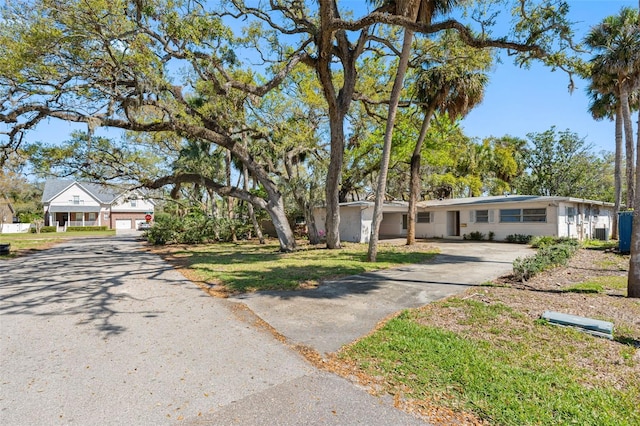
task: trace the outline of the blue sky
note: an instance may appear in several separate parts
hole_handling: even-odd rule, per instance
[[[489,136],[502,136],[507,134],[524,138],[529,132],[542,132],[555,125],[559,131],[567,129],[577,134],[593,147],[594,152],[615,150],[614,133],[614,123],[610,121],[594,121],[587,111],[589,102],[585,93],[587,82],[577,79],[576,88],[571,95],[568,90],[569,79],[563,71],[551,72],[550,68],[537,64],[529,69],[520,69],[507,60],[501,64],[496,65],[494,72],[490,76],[490,83],[486,91],[483,103],[477,107],[463,120],[462,125],[467,135],[481,138]],[[570,20],[581,23],[576,27],[576,34],[581,40],[591,27],[599,23],[604,17],[617,14],[623,6],[638,7],[638,0],[570,0]]]
[[[504,62],[497,64],[490,76],[490,82],[485,94],[484,101],[463,120],[462,125],[467,136],[480,138],[507,135],[523,137],[532,132],[542,132],[555,125],[559,131],[568,129],[586,140],[596,152],[603,150],[614,151],[614,123],[609,121],[595,122],[587,111],[589,102],[585,92],[588,83],[576,78],[576,88],[571,95],[568,90],[569,79],[563,71],[552,72],[550,68],[535,63],[530,69],[521,69],[512,64],[508,57]],[[604,17],[615,14],[624,6],[638,7],[638,0],[569,0],[570,8],[570,20],[577,22],[576,35],[581,40],[591,27],[601,21]],[[87,127],[52,119],[38,126],[37,130],[28,134],[28,141],[42,140],[51,143],[58,143],[70,139],[69,134],[74,130]],[[119,138],[121,131],[101,128],[96,134],[112,138]]]

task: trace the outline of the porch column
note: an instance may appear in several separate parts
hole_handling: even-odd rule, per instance
[[[85,224],[85,214],[87,213],[83,212],[82,213],[82,225],[84,228]]]

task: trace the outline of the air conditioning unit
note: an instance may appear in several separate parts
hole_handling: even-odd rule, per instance
[[[603,241],[608,241],[609,239],[609,235],[608,228],[595,228],[595,239]]]

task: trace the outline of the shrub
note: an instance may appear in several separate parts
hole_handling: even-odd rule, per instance
[[[506,241],[511,243],[528,244],[533,237],[531,235],[517,234],[511,234],[506,236]]]
[[[69,226],[71,227],[67,227],[67,231],[81,232],[98,231],[105,231],[108,229],[107,226],[88,226],[84,227],[80,226]]]
[[[495,232],[491,231],[490,231],[488,235],[488,240],[490,241],[494,241],[495,239]]]
[[[175,238],[178,226],[178,219],[172,216],[165,214],[157,214],[155,218],[154,224],[150,229],[146,231],[146,237],[151,244],[158,245],[163,245],[168,243],[175,242]]]
[[[215,219],[207,216],[199,212],[195,212],[183,217],[178,217],[166,215],[156,215],[154,224],[145,234],[150,243],[156,245],[162,245],[171,243],[192,244],[199,244],[214,241],[230,241],[232,237],[232,225],[235,229],[237,238],[244,238],[249,236],[252,229],[252,225],[239,220],[230,220],[225,218]]]
[[[57,232],[57,227],[55,226],[45,226],[40,229],[40,233],[48,233]],[[36,228],[30,228],[30,232],[32,233],[36,233]]]
[[[515,279],[522,281],[528,280],[535,275],[545,270],[558,266],[566,265],[569,259],[575,254],[579,247],[579,243],[576,239],[558,238],[552,238],[552,242],[547,241],[544,245],[539,248],[535,255],[524,258],[517,258],[513,263],[513,274]]]
[[[464,235],[464,239],[474,240],[476,241],[480,241],[484,240],[485,236],[484,234],[478,231],[474,231],[467,235],[467,234]]]

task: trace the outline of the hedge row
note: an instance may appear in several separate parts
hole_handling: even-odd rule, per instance
[[[108,230],[108,226],[70,226],[68,228],[67,226],[67,231],[81,232],[98,231],[104,231]]]
[[[535,275],[541,272],[557,266],[566,265],[569,259],[576,253],[581,244],[576,239],[558,238],[543,237],[541,240],[531,242],[533,246],[538,248],[537,254],[524,258],[517,258],[513,263],[513,272],[514,278],[520,281],[524,281],[528,280]]]
[[[84,227],[78,226],[67,226],[67,231],[81,232],[98,231],[104,231],[108,230],[108,226],[88,226]],[[57,226],[45,226],[40,229],[40,233],[50,233],[57,232]],[[30,231],[32,233],[36,233],[36,228],[31,226]]]

